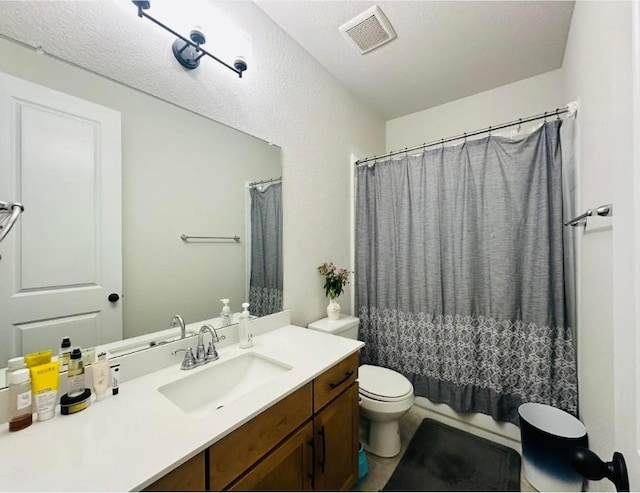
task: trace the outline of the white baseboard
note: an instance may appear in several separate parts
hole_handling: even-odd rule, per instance
[[[416,397],[415,402],[415,406],[425,410],[428,417],[442,423],[508,447],[513,449],[521,454],[520,430],[517,426],[511,423],[497,422],[487,415],[479,413],[458,413],[446,404],[440,404],[434,403],[423,397]]]

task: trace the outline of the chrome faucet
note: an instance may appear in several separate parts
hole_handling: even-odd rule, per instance
[[[179,326],[181,330],[181,339],[183,339],[186,337],[186,333],[185,324],[183,318],[179,315],[174,315],[171,321],[171,323],[170,327],[177,327]]]
[[[202,326],[199,332],[195,359],[198,366],[219,359],[219,356],[214,344],[226,339],[224,335],[218,337],[216,330],[212,325],[207,324]],[[206,351],[203,340],[203,336],[206,331],[210,333],[212,338]]]
[[[184,349],[177,349],[170,354],[175,355],[184,350],[185,355],[181,365],[181,370],[190,370],[207,363],[219,359],[219,355],[214,344],[226,339],[224,335],[218,336],[214,327],[206,323],[199,331],[195,357],[191,346]],[[212,338],[206,351],[203,340],[203,335],[207,332],[211,333]],[[184,327],[184,323],[179,315],[175,315],[172,321],[172,327],[175,327],[174,322],[177,320],[181,327]],[[184,329],[183,336],[184,338]]]

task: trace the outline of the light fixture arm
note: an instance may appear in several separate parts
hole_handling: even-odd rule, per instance
[[[150,1],[146,0],[132,0],[132,3],[137,6],[138,13],[138,17],[142,18],[146,18],[175,36],[185,44],[177,51],[181,53],[189,46],[193,47],[196,53],[201,53],[191,61],[193,66],[187,67],[178,56],[174,47],[174,53],[179,62],[184,66],[191,69],[197,67],[200,59],[206,55],[218,62],[234,72],[241,78],[243,73],[247,68],[247,65],[243,58],[239,57],[234,63],[234,67],[228,64],[214,55],[205,50],[201,46],[204,42],[204,35],[200,34],[202,40],[195,42],[183,36],[153,17],[145,12],[150,6]],[[193,30],[192,37],[193,39]]]

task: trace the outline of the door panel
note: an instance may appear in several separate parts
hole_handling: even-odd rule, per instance
[[[91,346],[120,339],[122,335],[122,303],[108,303],[109,293],[122,293],[121,184],[121,158],[120,113],[23,80],[0,73],[0,200],[23,203],[25,210],[11,232],[0,245],[0,368],[12,355],[50,348],[56,350],[63,336],[70,335],[73,345]]]
[[[358,470],[358,427],[359,421],[358,388],[357,383],[351,386],[314,418],[315,448],[315,490],[322,490],[343,491],[350,489],[357,480]]]
[[[99,130],[98,123],[42,107],[17,102],[18,117],[20,122],[20,154],[15,164],[20,178],[21,201],[28,204],[28,213],[21,218],[21,232],[17,239],[21,255],[18,281],[21,291],[88,285],[98,285],[99,222],[98,212],[100,207],[99,156],[95,151],[98,146],[96,140]]]
[[[312,465],[312,451],[313,429],[312,423],[308,422],[297,432],[278,447],[228,489],[232,491],[311,491]]]

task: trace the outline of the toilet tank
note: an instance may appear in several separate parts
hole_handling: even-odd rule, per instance
[[[359,318],[348,315],[340,315],[339,320],[330,320],[326,318],[313,322],[308,325],[308,329],[319,331],[352,339],[357,340],[358,336]]]

